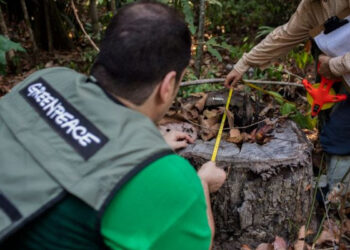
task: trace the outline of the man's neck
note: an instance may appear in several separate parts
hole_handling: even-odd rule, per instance
[[[140,105],[136,105],[128,100],[125,99],[121,97],[114,95],[113,95],[117,100],[127,107],[131,109],[139,112],[151,119],[154,123],[156,119],[155,115],[154,117],[154,112],[151,111],[153,110],[150,106],[147,101],[144,104]]]

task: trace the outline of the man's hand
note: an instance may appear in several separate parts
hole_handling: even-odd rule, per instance
[[[242,78],[242,73],[241,75],[238,71],[237,72],[234,68],[227,76],[224,83],[224,86],[228,88],[233,87],[235,87],[240,79]]]
[[[320,67],[319,68],[319,74],[327,78],[328,79],[334,79],[338,77],[334,76],[330,69],[329,62],[329,61],[331,58],[331,57],[324,55],[320,55],[319,58]]]
[[[209,189],[209,192],[216,192],[222,186],[226,179],[226,172],[220,168],[216,166],[215,162],[210,161],[201,166],[201,167],[198,171],[198,175],[203,183],[207,185]]]
[[[174,150],[175,150],[187,147],[188,143],[194,143],[194,141],[187,133],[178,131],[171,131],[164,134],[163,135],[163,136],[168,145]]]

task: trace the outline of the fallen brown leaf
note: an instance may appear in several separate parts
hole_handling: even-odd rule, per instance
[[[222,113],[218,110],[217,109],[209,110],[208,111],[207,109],[203,111],[203,116],[209,119],[211,118],[215,118],[214,117],[218,119],[219,119],[219,117],[221,114]]]
[[[276,240],[272,243],[273,245],[274,250],[287,250],[287,244],[284,239],[278,236],[276,236],[275,239]]]
[[[340,203],[342,198],[342,193],[344,189],[344,184],[340,183],[337,183],[329,193],[328,192],[327,199],[328,201],[335,204],[338,203]]]
[[[249,134],[245,132],[243,132],[242,134],[241,132],[242,139],[243,137],[243,142],[250,142],[252,138],[251,138],[250,134]]]
[[[312,130],[307,129],[303,129],[303,131],[308,139],[313,143],[317,141],[319,136],[319,132],[317,128],[316,128]]]
[[[260,117],[264,117],[270,110],[274,108],[273,104],[272,103],[268,103],[268,104],[259,114]]]
[[[205,141],[207,141],[213,138],[217,135],[217,132],[220,126],[220,124],[218,123],[216,124],[215,124],[211,126],[207,129],[203,129],[203,128],[201,129],[200,134],[201,138]]]
[[[260,244],[256,249],[257,250],[274,250],[274,248],[272,244],[264,243]]]
[[[307,249],[307,250],[311,249],[311,245],[310,247],[305,241],[305,237],[310,234],[313,233],[309,230],[308,232],[305,232],[305,225],[301,227],[298,233],[298,239],[294,245],[294,250],[303,250]]]
[[[251,250],[251,248],[247,245],[245,244],[241,246],[241,250]]]
[[[265,140],[268,136],[268,135],[273,129],[273,125],[267,124],[262,127],[263,128],[258,129],[255,135],[255,139],[258,144],[264,144],[268,142],[270,140]]]
[[[166,116],[172,117],[170,116],[173,116],[177,114],[177,110],[171,108],[167,111]]]
[[[208,96],[206,93],[195,93],[199,95],[196,96],[201,98],[197,101],[196,102],[195,107],[199,110],[197,111],[202,112],[205,106],[206,101]]]
[[[337,239],[335,234],[332,232],[327,230],[323,230],[320,236],[316,242],[316,245],[320,245],[326,242],[333,242],[333,241],[337,243],[338,243],[338,239]]]
[[[345,234],[349,235],[350,233],[350,221],[349,219],[345,219],[343,223],[343,229]]]
[[[219,117],[214,117],[208,118],[202,115],[200,115],[199,118],[199,122],[200,126],[205,127],[203,128],[208,128],[219,122]]]
[[[181,113],[182,113],[184,118],[191,121],[197,119],[199,115],[198,110],[195,108],[193,103],[187,103],[183,105],[181,105]]]
[[[239,129],[230,129],[229,136],[226,140],[226,141],[231,142],[237,144],[242,143],[243,139],[243,137],[242,137],[240,132]]]
[[[179,119],[182,117],[174,117],[174,116],[172,117],[166,116],[162,118],[157,124],[158,126],[163,125],[165,125],[171,123],[176,123],[183,122],[183,119]]]
[[[233,129],[234,127],[234,115],[228,108],[226,111],[227,118],[229,125],[230,129]]]
[[[321,234],[316,242],[316,245],[320,245],[326,242],[333,242],[333,241],[337,244],[338,244],[340,237],[340,230],[338,226],[333,220],[329,220],[324,223],[324,228]]]
[[[250,135],[249,135],[251,139],[251,142],[254,143],[255,143],[256,139],[255,140],[256,136],[257,130],[256,128],[252,131],[251,131]]]
[[[308,191],[311,190],[312,186],[313,185],[309,184],[305,187],[304,191]]]

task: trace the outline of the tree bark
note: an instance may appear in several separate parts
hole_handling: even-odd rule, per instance
[[[36,53],[37,55],[38,49],[31,25],[28,13],[27,7],[25,1],[26,0],[20,0],[24,17],[31,41],[33,45],[33,49],[35,55]]]
[[[200,2],[199,13],[199,25],[198,29],[197,38],[198,43],[196,52],[195,71],[197,78],[200,78],[203,50],[204,40],[204,32],[205,12],[205,6],[206,2],[205,0],[201,0]]]
[[[48,0],[43,0],[44,9],[45,19],[46,28],[48,44],[48,51],[51,52],[53,51],[53,43],[51,30],[51,26],[49,14],[49,5]]]
[[[312,163],[311,156],[312,146],[303,133],[294,122],[288,121],[279,123],[272,133],[272,140],[263,146],[255,143],[243,143],[240,148],[235,144],[224,141],[221,142],[216,164],[227,171],[227,180],[221,189],[211,196],[212,208],[216,226],[216,230],[214,249],[226,250],[239,249],[243,243],[255,247],[260,243],[273,241],[276,235],[289,239],[294,240],[300,227],[306,223],[312,203]],[[210,160],[215,140],[205,142],[198,140],[179,153],[190,161],[196,168]]]
[[[94,35],[98,35],[100,30],[98,19],[98,15],[97,10],[96,0],[90,0],[90,7],[89,5],[90,14],[92,25],[93,33]]]

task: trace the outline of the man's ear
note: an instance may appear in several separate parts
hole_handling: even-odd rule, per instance
[[[158,95],[159,93],[159,98],[162,103],[166,102],[171,98],[172,98],[176,89],[176,72],[174,71],[170,71],[172,72],[167,73],[163,79],[160,85]]]

